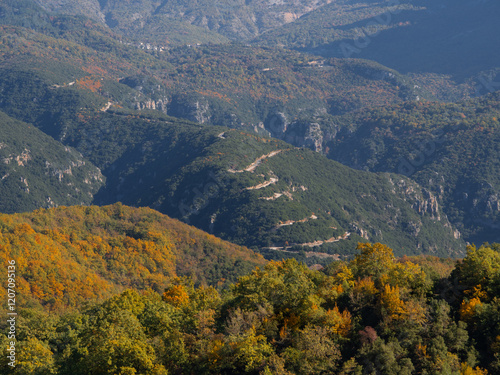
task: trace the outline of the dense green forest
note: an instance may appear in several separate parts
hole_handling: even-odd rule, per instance
[[[473,242],[485,239],[491,242],[500,240],[498,228],[500,219],[498,202],[500,183],[499,137],[500,97],[497,92],[477,99],[453,104],[433,103],[411,103],[355,113],[338,118],[339,128],[346,130],[340,131],[336,139],[328,144],[328,156],[345,164],[361,169],[400,173],[408,176],[436,194],[443,203],[443,209],[452,223],[457,226],[467,240]]]
[[[2,369],[2,373],[29,374],[372,374],[440,374],[481,375],[499,372],[499,343],[500,331],[498,290],[500,286],[500,244],[468,248],[466,257],[458,262],[429,256],[395,258],[391,249],[383,244],[358,244],[358,254],[351,260],[334,262],[321,271],[313,271],[294,260],[272,261],[253,270],[223,291],[205,284],[195,287],[191,278],[169,278],[163,290],[157,291],[153,288],[130,289],[104,299],[79,303],[71,310],[52,313],[32,302],[19,307],[18,362],[14,371]],[[152,240],[158,245],[161,238],[150,233],[139,240],[127,236],[121,243],[138,248],[143,247]],[[18,248],[25,246],[34,230],[27,224],[16,225]],[[124,207],[115,206],[97,211],[116,217]],[[29,275],[27,265],[19,258],[19,278]],[[41,289],[54,282],[33,274],[40,282],[35,284]],[[151,255],[165,257],[168,252],[152,249]],[[113,259],[128,250],[116,248]],[[104,223],[93,212],[92,223]],[[79,245],[81,257],[89,249]],[[8,346],[6,336],[2,333],[3,346]],[[78,209],[83,213],[98,208]],[[103,233],[97,225],[91,231]],[[55,231],[44,236],[56,237]],[[39,291],[35,298],[44,300]],[[115,219],[116,224],[129,222]],[[73,244],[82,242],[74,237]],[[29,244],[31,250],[38,244]],[[125,214],[138,214],[136,210]]]

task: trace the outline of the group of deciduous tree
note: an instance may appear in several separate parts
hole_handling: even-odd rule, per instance
[[[272,261],[243,277],[223,291],[204,284],[196,287],[190,278],[175,278],[163,292],[127,290],[104,301],[86,304],[70,312],[54,315],[39,309],[26,307],[19,310],[19,356],[15,374],[317,374],[494,374],[500,371],[500,244],[469,247],[467,256],[452,267],[451,262],[428,257],[396,258],[389,247],[378,244],[359,244],[359,254],[348,262],[335,262],[322,271],[313,271],[293,259]]]

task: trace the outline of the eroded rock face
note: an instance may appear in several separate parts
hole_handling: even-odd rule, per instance
[[[500,203],[498,194],[490,195],[486,203],[486,207],[489,212],[492,213],[496,212],[500,212]]]
[[[193,115],[196,121],[196,122],[201,123],[209,122],[209,121],[211,117],[209,113],[210,106],[208,102],[206,101],[196,101],[194,104],[194,108]]]
[[[441,221],[441,210],[436,196],[430,191],[424,188],[419,187],[417,184],[406,179],[401,179],[393,182],[406,196],[409,201],[413,203],[412,207],[422,216],[427,216],[434,220]]]
[[[210,106],[208,102],[198,101],[193,102],[185,106],[180,106],[173,109],[175,117],[180,117],[185,118],[192,121],[200,123],[204,123],[209,122],[211,117],[209,113]],[[172,110],[171,112],[168,114],[172,114]]]
[[[290,125],[288,131],[284,135],[282,139],[289,143],[293,144],[300,147],[306,147],[311,149],[317,152],[323,152],[323,142],[324,138],[322,129],[318,123],[302,122],[295,122]]]
[[[158,100],[155,103],[156,108],[171,116],[182,118],[199,123],[208,123],[212,118],[212,109],[210,103],[204,97],[193,97],[191,98],[175,95],[169,100],[166,98]]]
[[[350,230],[354,233],[358,234],[361,237],[367,240],[370,240],[369,232],[361,227],[360,224],[356,223],[351,223],[351,225]]]
[[[441,221],[445,227],[450,228],[455,239],[459,239],[461,235],[460,231],[455,228],[453,228],[447,217],[443,212],[439,204],[439,199],[430,191],[421,187],[411,180],[403,178],[396,180],[390,178],[390,182],[395,186],[393,192],[399,191],[405,195],[407,201],[412,204],[412,208],[422,216],[430,219],[434,221]],[[419,233],[422,226],[422,222],[413,222],[408,224],[407,228],[409,233],[416,237]]]
[[[284,139],[285,134],[288,128],[289,122],[285,113],[283,112],[276,112],[268,117],[264,124],[265,128],[270,132],[273,137],[280,139]]]
[[[329,130],[324,130],[320,123],[312,119],[311,121],[303,120],[297,120],[289,122],[286,114],[282,112],[278,112],[268,117],[268,119],[264,124],[264,128],[274,137],[286,141],[286,142],[298,147],[306,147],[322,154],[326,148],[326,143],[334,139],[337,133],[336,129],[330,127]]]
[[[140,110],[146,109],[153,110],[158,110],[166,114],[167,110],[168,98],[161,98],[163,99],[156,100],[148,99],[144,101],[137,101],[135,104],[135,109]]]
[[[440,221],[441,219],[439,210],[439,206],[437,198],[429,191],[425,189],[422,189],[422,198],[417,198],[413,206],[416,211],[422,215],[427,214],[433,219]]]
[[[319,124],[317,123],[311,123],[308,128],[307,134],[304,139],[304,145],[311,148],[317,152],[323,152],[323,133]]]
[[[158,110],[166,114],[168,109],[167,106],[170,102],[168,90],[167,90],[156,80],[149,77],[137,75],[138,76],[131,76],[120,79],[120,83],[128,86],[136,91],[136,92],[129,93],[130,97],[123,100],[136,110],[141,110],[145,109],[152,110]]]

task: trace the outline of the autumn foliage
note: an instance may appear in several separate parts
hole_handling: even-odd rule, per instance
[[[104,207],[63,207],[46,210],[40,210],[27,214],[0,215],[0,260],[4,263],[15,258],[17,266],[19,299],[26,302],[31,299],[53,310],[75,307],[88,300],[106,298],[127,288],[163,292],[173,278],[183,274],[188,269],[195,272],[195,282],[223,283],[244,269],[263,263],[263,259],[249,251],[223,241],[147,208],[136,209],[117,204]],[[213,271],[218,267],[228,270],[222,279]],[[210,254],[211,260],[200,263],[205,254]],[[5,295],[5,281],[0,288],[0,294]],[[207,265],[211,265],[209,274],[203,270]],[[241,269],[233,266],[236,261]],[[0,279],[5,280],[5,274]]]
[[[51,315],[33,308],[23,308],[24,324],[35,328],[22,334],[19,347],[25,349],[19,363],[18,373],[91,374],[310,374],[323,373],[342,374],[399,373],[483,375],[498,368],[493,356],[487,358],[478,357],[471,340],[485,331],[485,323],[496,332],[481,350],[495,354],[500,346],[500,319],[491,319],[500,308],[495,296],[481,297],[494,303],[475,303],[477,296],[467,297],[467,290],[462,289],[463,302],[455,307],[444,299],[436,298],[438,284],[429,279],[421,267],[407,258],[400,261],[393,256],[391,249],[381,244],[359,244],[360,253],[351,262],[334,262],[323,272],[311,270],[294,260],[272,261],[241,278],[222,294],[213,287],[195,287],[191,278],[174,276],[176,271],[171,270],[168,278],[158,277],[153,285],[146,266],[136,265],[143,274],[128,274],[129,286],[148,291],[142,294],[129,290],[98,303],[94,303],[69,314]],[[124,228],[104,228],[96,216],[120,217],[122,226],[139,213],[119,205],[99,209],[91,207],[94,237],[78,235],[74,231],[84,223],[89,229],[83,210],[53,210],[48,217],[40,216],[46,225],[50,224],[55,228],[40,235],[39,224],[32,221],[19,223],[19,217],[3,216],[3,243],[16,248],[35,248],[47,242],[61,246],[58,253],[47,251],[46,257],[56,259],[64,254],[63,247],[84,259],[98,259],[91,250],[103,255],[106,268],[128,270],[120,258],[120,246],[137,261],[151,257],[149,268],[170,266],[168,255],[172,258],[175,239],[164,235],[158,228],[148,226],[141,239],[128,236],[112,241],[104,235]],[[50,292],[53,298],[68,298],[68,285],[47,270],[47,286],[31,289],[31,293],[49,308],[55,307],[44,300]],[[469,256],[454,269],[455,276],[473,283],[477,292],[479,280],[471,280],[466,271],[474,267],[476,249],[469,248]],[[35,258],[20,263],[23,275],[34,268]],[[89,293],[86,298],[93,298],[90,282],[73,293]],[[454,308],[460,318],[473,325],[468,332],[465,323],[453,319]],[[160,258],[151,251],[159,245],[165,250]],[[66,222],[66,231],[56,230],[58,220]],[[29,278],[23,287],[33,288]],[[498,251],[482,247],[481,252]],[[145,212],[135,217],[137,223]]]
[[[197,286],[191,277],[176,275],[175,264],[181,259],[179,248],[195,245],[201,238],[175,231],[169,220],[151,210],[133,209],[118,204],[109,207],[63,208],[22,215],[5,215],[1,217],[2,258],[15,257],[19,265],[19,288],[32,299],[20,299],[22,333],[19,337],[20,358],[15,373],[92,374],[425,374],[486,375],[500,369],[500,301],[498,297],[498,245],[469,248],[467,256],[447,275],[439,274],[448,262],[435,259],[430,263],[423,257],[396,259],[390,248],[382,244],[358,244],[358,254],[351,261],[336,261],[322,271],[314,271],[293,259],[269,262],[256,268],[224,290],[202,284]],[[60,306],[73,306],[72,311],[64,310]],[[128,289],[117,294],[119,288]]]

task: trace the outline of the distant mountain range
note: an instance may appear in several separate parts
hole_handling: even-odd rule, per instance
[[[91,0],[82,2],[76,1],[41,1],[35,0],[37,4],[47,11],[51,12],[71,14],[81,14],[97,20],[113,29],[131,37],[138,35],[144,36],[149,35],[157,40],[169,41],[171,30],[176,34],[188,34],[194,41],[209,30],[214,40],[220,40],[222,35],[231,39],[249,39],[266,31],[293,21],[303,15],[328,3],[328,0],[314,0],[278,2],[269,0],[219,0],[215,1],[199,0],[194,1],[148,0],[139,0],[132,3],[115,0],[107,0],[103,1]],[[172,21],[175,26],[180,25],[179,29],[172,28]],[[180,36],[174,35],[174,40]]]
[[[239,44],[166,45],[117,34],[126,21],[111,27],[110,16],[85,18],[96,4],[79,3],[79,11],[72,2],[44,3],[45,10],[27,0],[24,9],[9,0],[0,7],[1,30],[0,109],[5,112],[5,128],[16,119],[42,131],[60,142],[60,148],[72,147],[82,154],[87,167],[102,171],[102,180],[88,191],[79,187],[85,177],[66,185],[89,198],[74,203],[111,203],[119,201],[136,206],[149,206],[229,240],[264,251],[273,256],[319,251],[330,256],[353,252],[355,241],[383,241],[402,253],[432,252],[443,255],[462,254],[465,241],[496,240],[496,169],[487,168],[484,161],[476,174],[460,168],[480,155],[465,153],[464,137],[454,132],[458,125],[476,146],[497,135],[497,96],[447,105],[437,102],[444,98],[465,99],[491,91],[487,85],[478,90],[479,75],[459,85],[441,75],[404,75],[371,61],[317,57],[301,52]],[[436,151],[410,172],[397,167],[402,159],[411,164],[419,152],[410,146],[429,136],[440,136]],[[38,205],[48,208],[47,195],[57,204],[74,204],[59,198],[70,193],[45,192],[41,183],[38,199],[26,207],[13,201],[6,211],[22,211]],[[309,6],[308,14],[334,6],[358,20],[360,8],[348,2],[324,4],[317,2]],[[132,17],[133,10],[111,2],[99,3],[99,9],[108,9],[114,19]],[[160,12],[178,12],[176,23],[181,20],[180,4],[155,4]],[[383,174],[354,170],[330,161],[320,153],[353,167]],[[498,159],[493,143],[488,153],[495,166]],[[409,12],[417,12],[416,5],[399,5]],[[262,10],[263,4],[250,2],[247,6]],[[490,72],[489,79],[493,88],[497,76]],[[260,39],[275,31],[258,32]],[[467,193],[471,204],[459,200]],[[374,8],[366,7],[365,19]],[[306,15],[286,27],[307,19]],[[137,22],[148,17],[138,14]],[[40,175],[42,166],[33,169]]]
[[[240,0],[192,1],[142,0],[131,3],[114,0],[63,1],[47,0],[23,0],[22,4],[16,1],[14,7],[39,9],[23,22],[36,23],[40,18],[41,9],[49,14],[61,14],[82,15],[95,20],[106,27],[133,40],[165,45],[207,43],[225,43],[230,40],[250,42],[273,47],[293,48],[328,57],[346,57],[371,59],[403,73],[433,73],[452,75],[455,79],[462,80],[499,66],[500,56],[494,45],[500,31],[496,17],[500,10],[498,2],[491,0],[393,0],[371,1],[349,0],[315,0],[278,2],[267,0],[244,1]],[[15,19],[15,12],[10,12],[9,17]],[[7,4],[15,2],[8,0]]]
[[[497,68],[500,64],[500,53],[493,46],[499,43],[500,27],[496,20],[500,10],[500,3],[492,0],[444,0],[354,1],[333,1],[329,4],[313,11],[294,22],[261,35],[257,41],[268,46],[277,44],[328,57],[363,58],[373,60],[404,73],[435,73],[453,76],[456,80],[460,81],[484,71]]]

